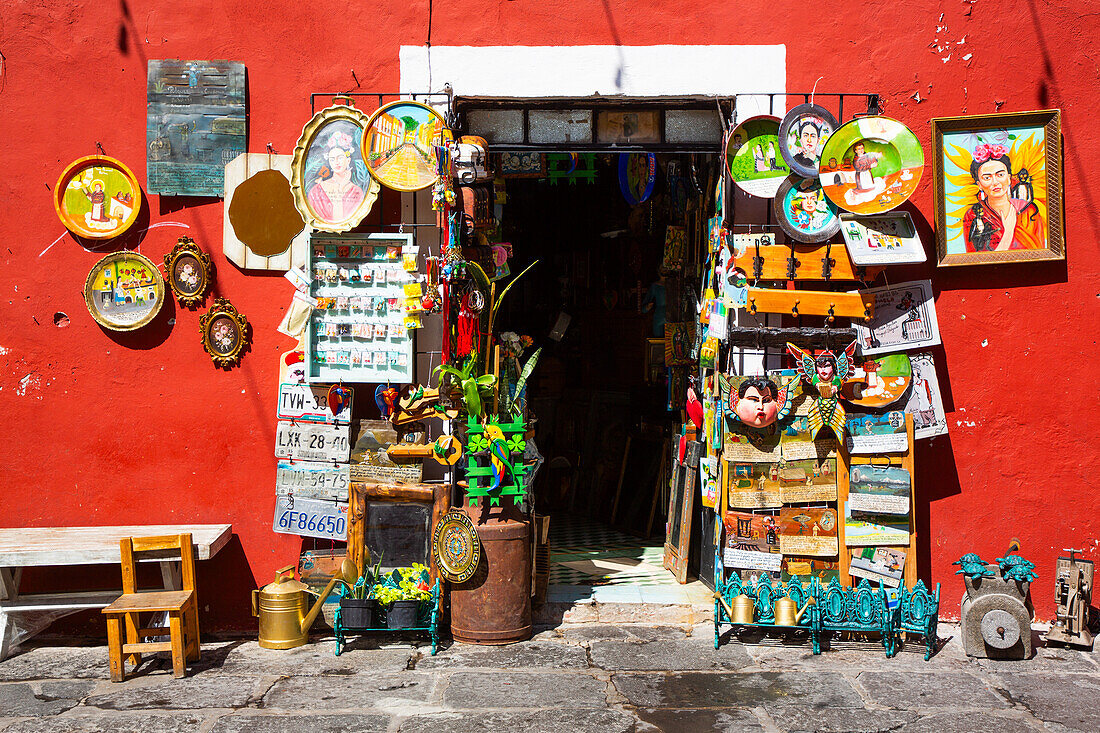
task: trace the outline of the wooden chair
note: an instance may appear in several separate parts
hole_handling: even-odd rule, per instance
[[[102,611],[107,621],[111,681],[120,682],[125,678],[125,661],[140,665],[142,653],[171,651],[174,677],[185,677],[187,660],[196,661],[200,656],[200,641],[197,614],[197,598],[194,569],[194,549],[190,533],[173,536],[123,538],[120,542],[123,594]],[[178,551],[181,562],[181,590],[138,591],[136,586],[135,554],[152,554],[159,559],[172,559],[173,551]],[[169,627],[143,628],[139,621],[139,613],[167,613]],[[142,641],[147,638],[169,636],[171,641]],[[125,644],[122,640],[123,623],[125,626]]]

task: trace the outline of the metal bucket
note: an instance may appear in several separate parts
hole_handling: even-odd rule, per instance
[[[474,523],[482,545],[481,561],[472,578],[463,584],[453,586],[451,590],[451,629],[454,640],[466,643],[488,645],[503,644],[529,639],[532,635],[531,590],[531,562],[530,523],[521,519],[483,518],[481,507],[462,507]]]

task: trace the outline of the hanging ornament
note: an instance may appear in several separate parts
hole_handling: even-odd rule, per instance
[[[351,392],[341,384],[334,384],[330,388],[327,394],[327,403],[331,412],[334,416],[338,415],[350,404],[351,396]]]

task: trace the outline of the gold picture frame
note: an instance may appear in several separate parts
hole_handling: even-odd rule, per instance
[[[202,346],[217,366],[228,367],[238,361],[249,342],[249,325],[246,317],[237,311],[228,299],[218,297],[210,309],[199,317]]]
[[[171,252],[164,257],[166,279],[170,288],[182,306],[193,307],[202,303],[211,284],[212,278],[212,264],[210,256],[195,244],[192,238],[185,236],[179,238]]]
[[[146,257],[136,252],[125,250],[106,255],[93,266],[86,279],[83,292],[86,306],[95,321],[106,329],[117,331],[128,331],[137,329],[151,322],[161,310],[165,297],[165,284],[156,265]]]
[[[371,210],[380,192],[380,185],[369,173],[362,157],[361,142],[368,118],[354,107],[337,104],[319,111],[304,127],[292,154],[290,187],[295,206],[307,225],[315,230],[336,233],[349,231],[360,223]]]
[[[933,175],[937,261],[939,267],[1065,259],[1060,109],[932,119]],[[1003,243],[1010,222],[1014,237],[1007,243]],[[1002,163],[986,170],[980,183],[981,169],[988,163]],[[1005,198],[1015,213],[999,206]],[[1013,221],[1005,222],[1005,216],[1013,216]]]

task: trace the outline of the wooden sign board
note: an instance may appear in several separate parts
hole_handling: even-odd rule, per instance
[[[292,156],[263,153],[243,153],[224,166],[225,198],[223,210],[223,251],[227,259],[244,269],[285,271],[295,267],[305,267],[307,260],[307,250],[310,230],[304,223],[294,207],[290,186]],[[276,231],[288,233],[287,227],[294,228],[294,216],[302,224],[291,237],[289,247],[282,252],[271,255],[257,253],[239,237],[233,219],[242,212],[257,211],[268,214],[262,230],[267,241],[275,238]],[[285,181],[285,201],[279,195],[283,181]],[[253,229],[241,232],[249,240],[253,234]],[[236,199],[240,187],[242,198]],[[278,180],[276,173],[282,175],[282,181]]]
[[[275,455],[279,458],[314,461],[333,461],[348,463],[350,454],[350,425],[333,425],[318,423],[296,423],[279,421],[277,428]]]
[[[347,502],[350,483],[350,467],[346,464],[330,464],[308,461],[286,461],[280,460],[277,469],[276,493],[280,495],[291,495],[297,498],[324,499]]]
[[[348,404],[338,415],[334,415],[328,406],[327,400],[329,385],[282,383],[279,389],[277,416],[279,420],[299,421],[340,424],[350,423],[354,396],[353,389]]]
[[[347,537],[348,524],[347,519],[347,504],[323,500],[298,498],[291,496],[278,496],[272,526],[273,532],[344,541]]]
[[[780,549],[783,555],[818,556],[836,556],[839,549],[837,511],[829,508],[785,507],[780,510],[779,533]]]

